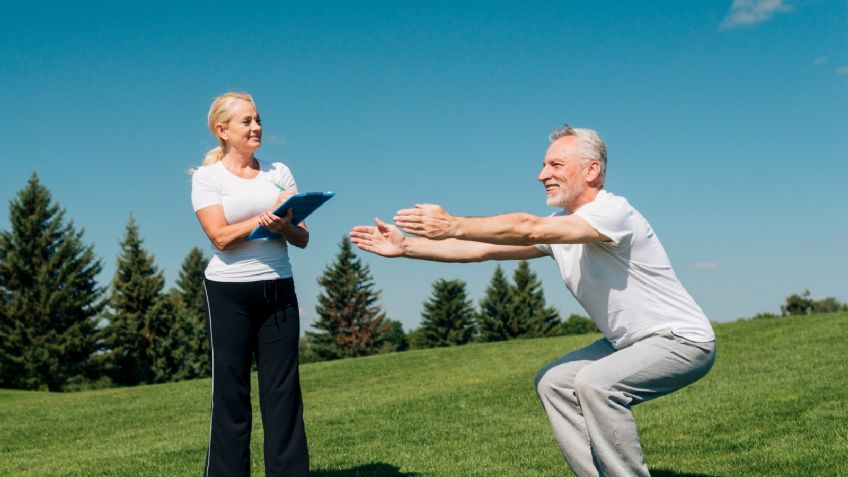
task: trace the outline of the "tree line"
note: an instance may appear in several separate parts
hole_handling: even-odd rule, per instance
[[[124,234],[114,276],[109,287],[100,287],[95,279],[102,270],[102,261],[95,257],[93,245],[83,243],[83,231],[77,230],[59,205],[53,202],[49,191],[34,173],[10,204],[10,231],[0,231],[0,387],[49,390],[53,391],[164,382],[208,376],[210,372],[203,306],[202,276],[207,261],[200,249],[194,247],[185,258],[174,288],[166,291],[163,273],[154,263],[154,258],[144,248],[137,224],[131,214]]]
[[[413,349],[463,345],[473,342],[487,342],[594,332],[599,331],[589,318],[573,314],[564,323],[555,308],[546,305],[541,283],[526,261],[519,261],[510,284],[501,266],[497,266],[477,309],[468,296],[465,281],[440,279],[433,283],[431,295],[424,303],[419,327],[405,334],[400,322],[388,319],[378,303],[380,296],[368,266],[355,254],[349,238],[344,237],[339,245],[340,249],[332,264],[326,267],[318,281],[323,288],[316,307],[318,317],[312,326],[318,331],[306,332],[300,343],[301,362],[337,359]]]
[[[10,202],[10,231],[0,230],[0,387],[57,391],[156,383],[206,377],[211,374],[203,278],[208,259],[196,246],[184,258],[174,287],[166,291],[164,275],[146,249],[135,219],[131,213],[121,242],[114,275],[108,287],[99,286],[95,277],[102,271],[102,261],[95,256],[93,245],[84,244],[82,230],[77,229],[35,174]],[[318,317],[300,341],[301,362],[337,359],[416,349],[599,331],[588,317],[573,315],[563,321],[555,308],[546,305],[540,281],[526,260],[519,262],[510,281],[499,264],[476,308],[461,280],[438,279],[423,306],[420,326],[407,333],[399,321],[389,319],[379,304],[380,293],[367,266],[355,253],[347,236],[339,243],[339,252],[317,281],[322,288],[316,307]],[[808,292],[788,297],[780,314],[789,315],[848,310],[848,306],[832,298],[816,300]],[[759,314],[755,318],[776,317],[771,314]]]
[[[56,201],[34,172],[25,186],[9,203],[10,230],[0,230],[0,387],[57,391],[157,383],[204,377],[211,375],[203,279],[208,260],[197,246],[191,249],[182,263],[175,287],[166,290],[164,274],[146,248],[132,213],[121,241],[114,276],[107,287],[98,286],[97,277],[104,265]],[[562,330],[557,311],[545,305],[539,281],[525,262],[516,271],[513,285],[508,284],[499,266],[478,312],[473,308],[462,281],[441,279],[434,284],[433,295],[424,306],[422,326],[407,335],[400,322],[388,319],[378,304],[379,295],[367,266],[353,252],[350,240],[343,238],[338,256],[318,280],[324,290],[318,298],[318,318],[299,343],[303,362],[360,356],[417,348],[559,334]]]

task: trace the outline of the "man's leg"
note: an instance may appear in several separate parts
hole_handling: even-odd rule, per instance
[[[648,476],[649,472],[644,460],[637,429],[630,409],[632,405],[673,392],[703,377],[712,366],[715,356],[715,343],[695,343],[676,336],[668,331],[647,338],[585,366],[578,371],[574,381],[577,399],[580,405],[596,461],[603,475],[614,476]]]
[[[582,368],[615,352],[615,350],[606,339],[601,339],[586,347],[567,354],[540,370],[536,377],[536,386],[537,392],[551,423],[555,437],[566,461],[576,475],[582,477],[599,475],[592,453],[588,430],[575,391],[575,377]]]

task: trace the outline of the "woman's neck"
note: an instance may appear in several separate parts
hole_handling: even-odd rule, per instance
[[[254,167],[254,158],[252,152],[241,152],[234,149],[230,148],[222,158],[222,161],[227,168],[231,170],[240,170]]]

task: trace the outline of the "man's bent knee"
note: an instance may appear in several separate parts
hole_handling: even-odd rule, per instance
[[[548,392],[551,388],[552,383],[550,382],[550,378],[546,378],[551,368],[546,366],[536,373],[534,382],[535,388],[537,394],[540,398]]]
[[[594,396],[606,395],[609,394],[609,390],[607,386],[597,380],[589,370],[584,368],[582,369],[576,374],[574,382],[575,391],[579,399],[590,398]]]

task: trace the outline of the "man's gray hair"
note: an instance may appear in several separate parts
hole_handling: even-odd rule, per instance
[[[591,161],[598,161],[600,168],[600,177],[605,181],[605,176],[607,160],[607,149],[603,140],[597,132],[591,129],[579,128],[572,128],[569,124],[564,124],[553,129],[549,137],[551,142],[566,136],[576,136],[580,142],[580,152],[582,164],[585,164]]]

